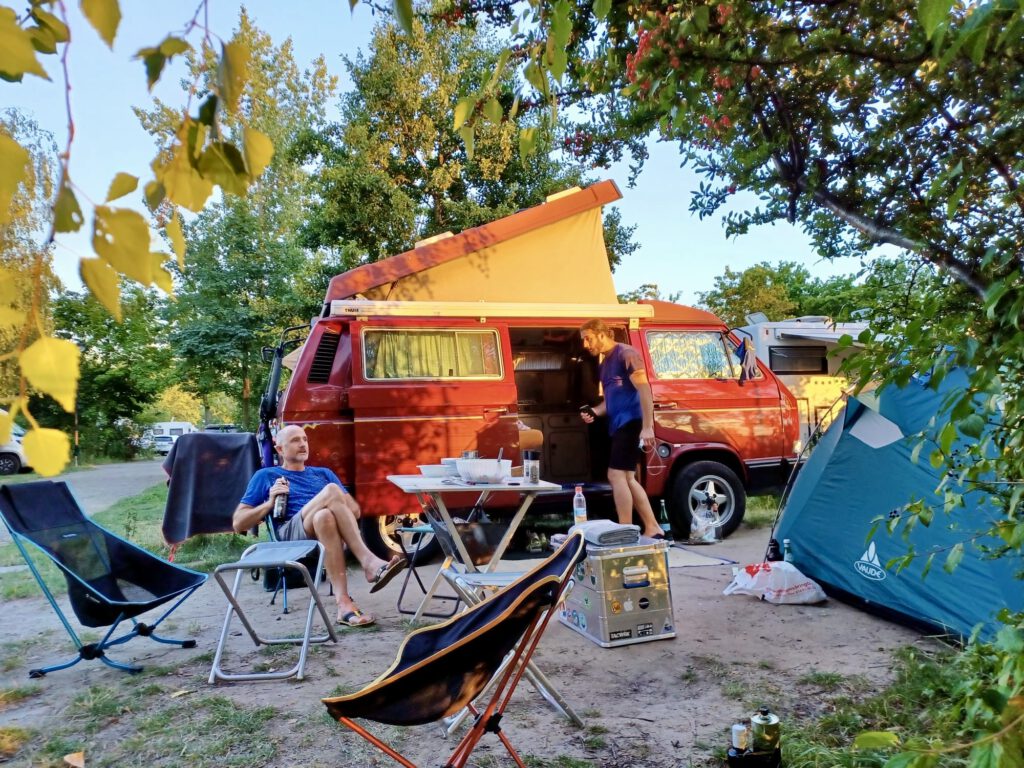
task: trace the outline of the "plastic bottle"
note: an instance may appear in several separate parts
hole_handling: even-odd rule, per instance
[[[793,555],[791,543],[790,539],[787,538],[783,540],[783,561],[793,563]]]
[[[575,487],[575,494],[573,500],[573,506],[574,524],[580,524],[587,521],[586,502],[581,484]]]

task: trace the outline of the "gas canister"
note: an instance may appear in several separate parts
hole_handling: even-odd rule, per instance
[[[768,707],[762,706],[751,719],[752,749],[757,752],[769,752],[780,748],[780,720],[778,716],[770,712]]]

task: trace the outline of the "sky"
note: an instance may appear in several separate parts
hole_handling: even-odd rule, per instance
[[[613,274],[617,292],[621,293],[655,282],[663,295],[681,293],[681,303],[695,303],[699,292],[710,290],[726,267],[739,271],[760,262],[796,261],[820,278],[857,272],[860,263],[852,258],[831,263],[819,257],[799,229],[785,224],[758,228],[738,239],[726,239],[720,215],[702,221],[688,211],[690,195],[700,182],[696,174],[680,168],[676,146],[650,142],[650,157],[634,188],[628,187],[629,169],[626,163],[594,174],[615,181],[624,197],[617,205],[625,225],[636,225],[633,240],[641,245]],[[152,139],[140,126],[131,108],[151,104],[142,63],[131,58],[139,48],[158,44],[166,34],[182,31],[192,16],[195,5],[121,0],[123,18],[111,52],[79,15],[78,3],[66,3],[73,36],[69,56],[75,136],[71,154],[71,178],[93,203],[102,203],[112,178],[119,170],[140,177],[140,186],[152,177],[149,165],[156,150]],[[340,57],[366,49],[375,20],[368,8],[359,4],[351,14],[346,2],[319,0],[252,0],[245,5],[254,21],[279,44],[291,36],[298,65],[305,66],[322,53],[331,72],[340,76],[339,91],[350,88]],[[53,83],[29,75],[21,85],[3,84],[4,107],[16,107],[33,118],[52,134],[61,149],[67,141],[67,121],[59,64],[53,57],[41,57]],[[80,257],[89,255],[88,235],[81,233],[59,239],[54,263],[58,274],[68,287],[80,288],[76,267]],[[209,0],[209,29],[218,37],[227,41],[236,25],[240,3],[227,0]],[[179,84],[184,67],[168,67],[153,93],[173,106],[185,102]],[[188,41],[197,44],[200,37],[194,31]],[[116,205],[130,205],[130,197],[118,201]]]

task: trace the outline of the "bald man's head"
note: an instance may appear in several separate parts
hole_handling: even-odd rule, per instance
[[[283,465],[287,468],[300,469],[304,467],[309,454],[308,441],[305,431],[300,425],[289,425],[280,429],[275,436],[275,443],[277,450],[281,457]]]

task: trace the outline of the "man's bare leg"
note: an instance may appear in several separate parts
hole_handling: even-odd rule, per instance
[[[336,531],[362,567],[367,581],[372,582],[379,571],[387,562],[374,555],[362,538],[356,516],[350,505],[350,497],[337,486],[332,484],[320,491],[300,512],[304,517],[302,522],[308,536],[313,534],[306,515],[323,509],[333,517]]]
[[[631,470],[621,470],[608,468],[608,480],[612,487],[613,498],[619,523],[625,525],[632,524],[634,507],[639,514],[642,530],[642,535],[651,537],[663,533],[656,519],[645,491]]]
[[[334,517],[326,508],[304,515],[303,522],[309,536],[322,544],[324,548],[324,562],[327,575],[334,589],[339,619],[356,608],[347,590],[347,578],[343,542],[335,523]]]

